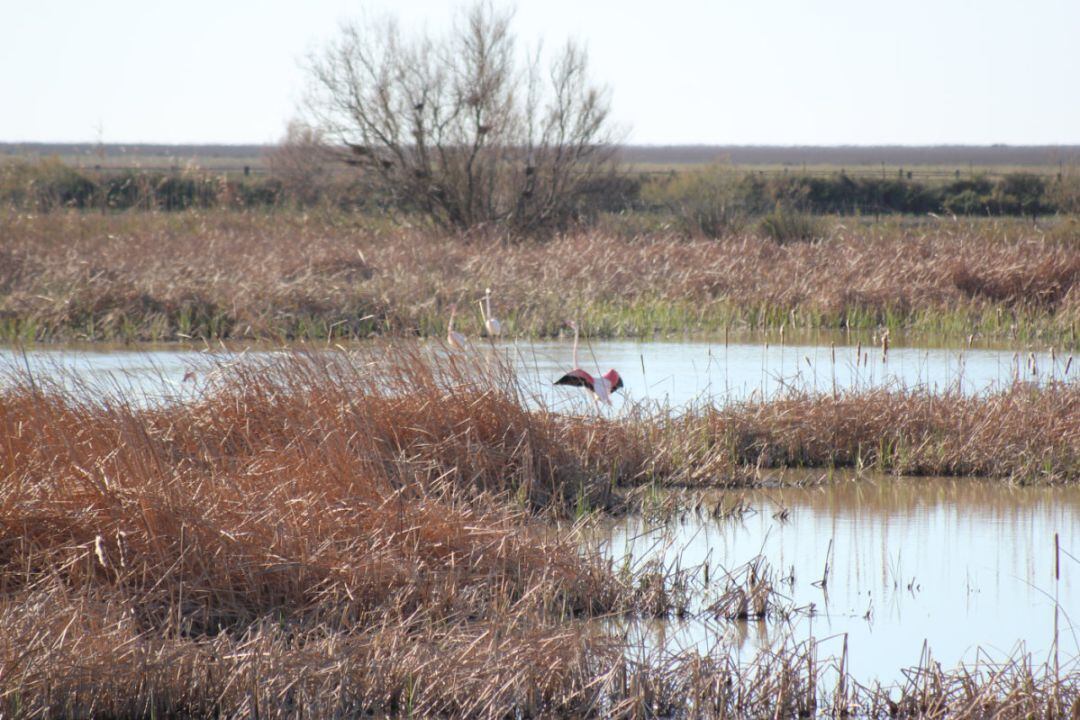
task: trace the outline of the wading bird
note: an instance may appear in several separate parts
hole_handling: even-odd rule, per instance
[[[489,337],[495,337],[501,335],[501,323],[491,315],[491,304],[490,302],[491,292],[490,288],[485,288],[485,298],[478,301],[485,328]]]
[[[612,369],[596,378],[580,367],[578,361],[578,349],[579,331],[576,322],[570,320],[567,324],[574,330],[573,357],[573,369],[557,380],[554,384],[583,387],[590,391],[595,401],[611,405],[611,394],[624,386],[617,370]]]
[[[457,307],[456,303],[450,304],[450,316],[446,340],[449,347],[458,350],[464,350],[467,343],[466,337],[461,333],[454,330],[453,328]]]

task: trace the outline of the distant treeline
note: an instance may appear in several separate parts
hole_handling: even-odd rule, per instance
[[[650,181],[656,188],[643,187],[639,197],[644,203],[660,204],[684,201],[687,197],[710,194],[751,215],[767,212],[779,206],[816,214],[872,214],[891,213],[918,214],[935,213],[965,215],[1040,215],[1063,211],[1074,211],[1076,207],[1064,207],[1072,198],[1064,191],[1066,184],[1075,194],[1077,184],[1069,178],[1017,172],[994,179],[980,176],[960,177],[948,182],[930,184],[902,177],[882,178],[867,176],[854,177],[840,172],[825,177],[794,174],[771,176],[733,171],[736,177],[716,179],[707,170],[696,173],[681,173],[666,180],[656,179]]]
[[[46,211],[62,208],[116,210],[140,209],[166,211],[227,206],[250,208],[280,205],[285,201],[281,180],[271,177],[233,177],[220,173],[182,171],[134,170],[115,171],[75,168],[55,160],[45,160],[38,162],[17,162],[0,165],[0,202],[27,210]]]
[[[828,165],[864,169],[882,164],[892,167],[925,166],[943,166],[965,168],[983,166],[1065,166],[1080,163],[1080,146],[1072,145],[1019,146],[1015,145],[857,146],[685,145],[623,145],[618,149],[619,160],[631,164],[708,164],[722,161],[737,165],[777,165],[795,169],[800,165]],[[80,157],[86,161],[128,159],[133,163],[156,158],[195,163],[204,166],[215,160],[232,159],[245,164],[261,165],[260,161],[275,152],[277,145],[165,144],[130,143],[0,143],[0,154],[21,158],[44,158],[52,156]]]
[[[790,174],[766,176],[727,165],[717,165],[659,174],[627,173],[598,176],[579,198],[579,215],[584,221],[606,212],[670,212],[682,217],[691,216],[694,229],[711,235],[709,227],[721,227],[734,217],[757,217],[781,208],[811,214],[880,214],[1031,215],[1080,212],[1080,175],[1069,173],[1050,175],[1016,172],[991,179],[977,175],[929,184],[899,174],[886,178],[848,175],[840,171],[828,176]],[[333,205],[350,208],[401,206],[356,175],[339,171],[298,174],[285,172],[254,176],[196,171],[116,171],[76,168],[56,160],[0,163],[0,203],[35,211],[63,208],[114,210],[141,209],[166,211],[218,207],[257,208],[263,207]]]

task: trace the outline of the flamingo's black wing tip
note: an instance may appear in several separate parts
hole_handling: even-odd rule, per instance
[[[612,392],[616,391],[625,386],[620,376],[616,381],[615,385],[612,388]]]
[[[587,380],[579,375],[572,373],[567,373],[552,384],[557,385],[562,385],[588,388],[588,389],[592,390],[592,384]]]

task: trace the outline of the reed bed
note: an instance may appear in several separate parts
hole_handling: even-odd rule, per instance
[[[1035,388],[1021,383],[979,395],[965,395],[955,390],[938,394],[926,389],[872,389],[830,393],[793,392],[771,400],[748,401],[721,407],[708,406],[666,419],[656,427],[625,423],[617,429],[629,437],[627,444],[650,442],[648,435],[663,441],[636,471],[639,476],[685,485],[740,485],[768,479],[775,468],[850,468],[905,475],[996,477],[1020,483],[1041,482],[1070,483],[1080,480],[1080,384],[1069,382]]]
[[[576,706],[589,700],[592,662],[607,656],[599,639],[582,651],[585,635],[570,630],[573,620],[617,609],[625,592],[601,560],[582,554],[572,535],[554,530],[506,500],[494,477],[514,478],[514,462],[551,466],[541,450],[527,448],[532,422],[507,395],[471,393],[461,388],[433,401],[351,364],[296,358],[259,370],[238,367],[209,378],[204,400],[146,409],[114,394],[96,398],[42,378],[12,376],[0,404],[0,617],[0,705],[6,715],[77,716],[356,714],[367,710],[502,715],[483,708]],[[456,444],[439,435],[467,424]],[[379,383],[379,393],[363,394],[364,382]]]
[[[650,336],[657,333],[720,332],[733,328],[904,328],[963,337],[973,334],[1043,340],[1076,349],[1080,316],[1080,247],[1072,230],[1042,229],[1020,221],[934,220],[916,224],[833,221],[820,241],[782,244],[750,232],[714,240],[689,239],[661,230],[629,237],[613,231],[581,230],[544,242],[505,243],[484,233],[455,237],[362,216],[331,213],[209,211],[108,214],[69,212],[30,215],[0,210],[0,334],[10,339],[159,341],[195,338],[309,338],[444,334],[452,301],[471,311],[486,286],[494,289],[497,315],[511,334],[525,336],[555,335],[567,318],[576,318],[596,336]],[[481,324],[475,312],[460,313],[458,329],[477,335]]]
[[[68,378],[42,378],[12,369],[5,375],[0,405],[0,713],[14,717],[258,716],[272,717],[388,715],[689,717],[802,716],[829,708],[865,707],[884,718],[893,702],[907,716],[974,717],[1027,717],[1077,707],[1077,675],[1036,671],[1025,664],[975,681],[928,665],[909,691],[854,688],[844,673],[826,682],[812,651],[797,647],[739,666],[721,647],[707,654],[638,655],[601,623],[609,613],[680,614],[686,606],[677,574],[651,566],[626,579],[581,545],[562,519],[586,508],[617,507],[618,485],[683,480],[731,482],[731,468],[760,465],[767,444],[732,418],[772,419],[780,435],[811,448],[828,418],[849,423],[837,401],[910,409],[918,397],[801,398],[814,411],[804,423],[785,424],[798,408],[765,404],[672,417],[569,418],[532,406],[505,365],[481,365],[412,346],[385,346],[352,356],[341,352],[284,353],[259,361],[207,366],[197,373],[197,396],[154,406]],[[994,451],[1051,458],[1049,478],[1074,479],[1079,396],[1075,384],[975,399],[956,416],[936,407],[921,417],[955,421],[1019,403],[1024,413]],[[992,432],[956,444],[956,457],[967,458]],[[745,454],[723,454],[732,437],[747,438]],[[688,421],[704,443],[680,446]],[[811,459],[789,447],[772,458]],[[945,424],[941,432],[983,427]],[[1003,460],[987,469],[1013,472]]]

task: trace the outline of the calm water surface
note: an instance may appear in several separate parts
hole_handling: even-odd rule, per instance
[[[883,478],[817,486],[706,495],[702,506],[732,505],[739,496],[750,509],[736,518],[718,519],[691,511],[675,522],[651,523],[638,515],[607,524],[598,533],[600,547],[620,563],[629,557],[635,566],[659,557],[666,566],[686,569],[694,589],[689,620],[630,622],[620,629],[644,644],[673,650],[731,643],[747,662],[761,651],[815,638],[820,658],[840,655],[846,637],[850,672],[861,681],[894,681],[900,668],[918,664],[924,641],[945,668],[975,661],[977,648],[998,661],[1019,650],[1030,652],[1038,663],[1048,658],[1053,646],[1056,610],[1061,662],[1074,661],[1080,654],[1080,488],[1019,488],[974,480]],[[775,616],[762,621],[732,621],[716,618],[707,609],[725,588],[725,571],[734,575],[760,554],[772,569],[780,606],[796,610],[785,620]],[[1060,579],[1055,579],[1054,533],[1058,533],[1061,549]],[[830,568],[825,586],[820,584],[827,561]],[[709,566],[709,584],[704,581],[704,566]]]
[[[1019,380],[1036,383],[1080,377],[1080,362],[1073,363],[1066,375],[1068,356],[1039,351],[1006,349],[893,347],[884,361],[877,345],[741,343],[707,342],[601,341],[581,344],[579,362],[590,373],[615,368],[624,379],[625,391],[615,394],[615,412],[629,401],[678,406],[691,402],[723,402],[752,398],[768,398],[787,391],[830,391],[888,386],[978,393]],[[150,398],[189,394],[198,383],[181,383],[189,370],[204,371],[211,362],[241,362],[267,356],[269,350],[205,351],[166,349],[143,350],[35,349],[25,352],[0,348],[0,367],[17,368],[29,366],[36,375],[72,375],[91,385],[99,384]],[[490,362],[495,353],[515,364],[527,393],[554,409],[579,409],[585,405],[581,389],[551,386],[551,382],[572,366],[571,342],[565,340],[527,343],[474,344],[476,363]],[[436,354],[444,349],[429,345]]]

